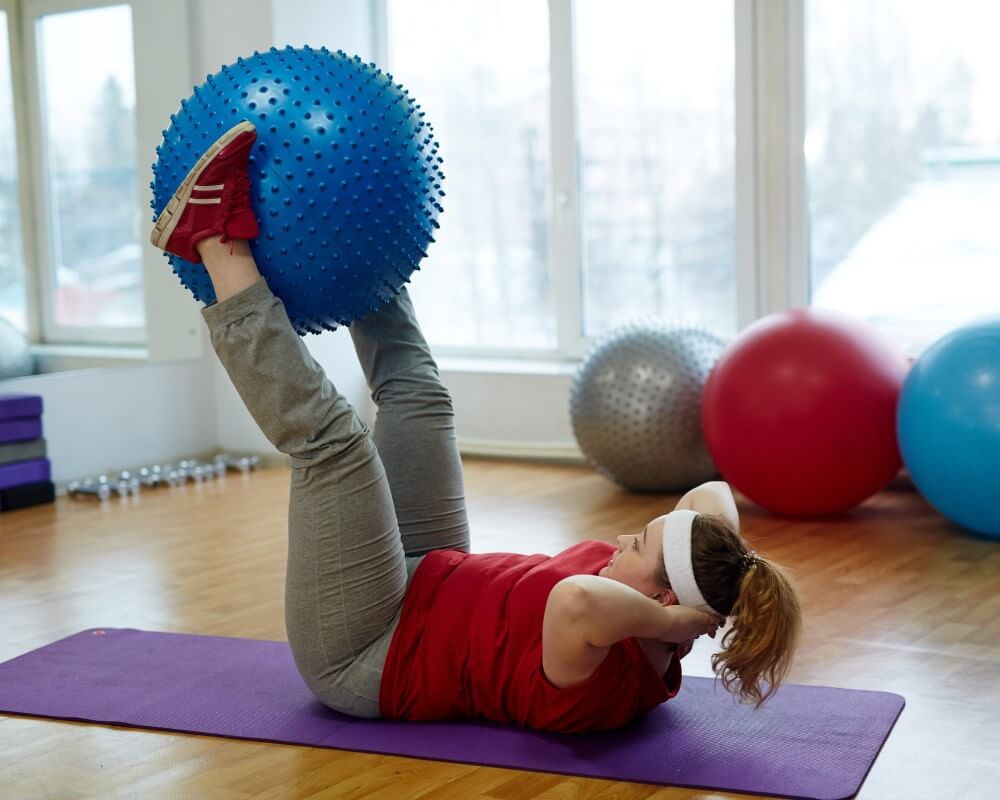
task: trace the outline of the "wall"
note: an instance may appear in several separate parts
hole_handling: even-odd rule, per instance
[[[438,361],[443,381],[454,399],[460,450],[467,454],[580,462],[584,459],[573,437],[569,413],[569,401],[574,365],[549,363],[533,364],[439,357]]]
[[[43,429],[54,479],[57,484],[141,465],[171,461],[213,449],[215,445],[215,413],[209,361],[203,360],[54,373],[5,381],[0,392],[37,394],[43,397]]]

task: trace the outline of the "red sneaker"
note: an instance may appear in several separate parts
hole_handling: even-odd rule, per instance
[[[153,245],[193,263],[202,262],[196,248],[197,241],[219,234],[223,242],[233,239],[252,239],[259,235],[259,228],[250,203],[250,185],[247,167],[249,152],[256,138],[256,130],[252,123],[244,121],[231,128],[212,144],[191,169],[158,217],[150,238]]]

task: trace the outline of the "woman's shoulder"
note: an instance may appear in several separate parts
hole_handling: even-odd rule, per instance
[[[616,549],[614,545],[604,541],[595,539],[585,539],[570,545],[560,552],[559,555],[582,552],[591,552],[598,551],[603,552],[612,551]]]
[[[583,540],[567,547],[556,555],[554,559],[578,566],[581,574],[590,574],[595,566],[599,569],[604,566],[610,556],[617,548],[612,544],[598,540]]]

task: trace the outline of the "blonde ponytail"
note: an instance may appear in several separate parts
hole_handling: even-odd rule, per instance
[[[772,695],[787,675],[798,641],[801,625],[801,610],[796,591],[782,568],[776,564],[757,557],[741,579],[737,599],[730,614],[731,626],[721,639],[722,650],[711,657],[713,669],[727,690],[737,695],[741,702],[753,703],[757,709]],[[760,685],[762,680],[768,684],[765,692]]]

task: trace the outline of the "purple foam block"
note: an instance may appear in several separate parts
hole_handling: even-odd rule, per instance
[[[36,395],[13,394],[0,394],[0,419],[27,417],[40,417],[43,412],[42,396]]]
[[[40,417],[30,417],[28,418],[16,418],[0,420],[0,443],[4,443],[38,439],[42,437],[42,421]]]
[[[49,459],[34,459],[31,460],[0,465],[0,490],[21,485],[51,480],[51,471]]]
[[[588,734],[553,734],[480,720],[432,722],[354,719],[328,709],[313,697],[297,672],[287,643],[121,629],[90,629],[0,664],[0,712],[423,758],[608,779],[827,800],[838,800],[855,795],[902,709],[903,697],[889,693],[791,685],[783,686],[758,713],[737,704],[710,679],[686,677],[679,695],[622,730]]]

